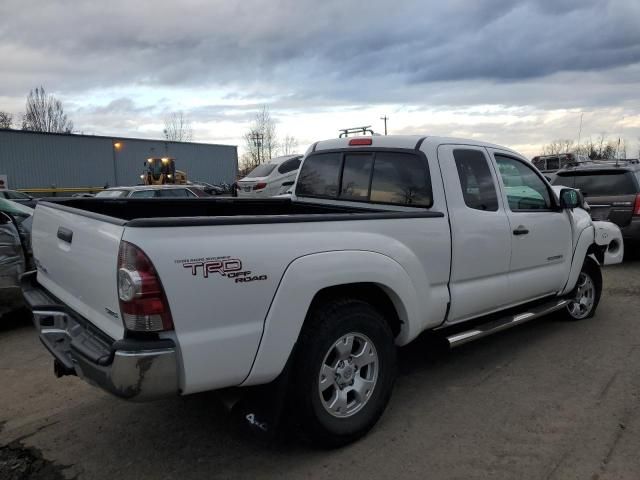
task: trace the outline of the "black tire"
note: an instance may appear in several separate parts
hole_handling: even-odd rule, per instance
[[[366,302],[357,299],[343,298],[328,300],[314,307],[307,317],[296,348],[296,354],[292,372],[291,396],[294,400],[292,407],[296,413],[296,423],[300,433],[313,443],[328,448],[334,448],[353,442],[367,433],[376,423],[384,411],[389,401],[396,375],[396,349],[393,335],[389,326],[379,311]],[[335,417],[325,408],[319,387],[321,368],[328,361],[327,354],[341,338],[353,333],[366,337],[373,345],[377,354],[376,381],[370,394],[357,411],[346,417]],[[335,392],[328,392],[338,394],[338,384],[334,383],[331,387]],[[356,372],[352,375],[362,375],[367,367],[363,367],[360,372]],[[356,335],[354,345],[360,341]],[[352,387],[344,386],[345,391]]]
[[[602,277],[600,267],[592,258],[587,257],[583,265],[575,288],[569,296],[573,300],[562,312],[563,318],[567,320],[576,321],[582,320],[593,317],[595,313],[599,303],[602,291]],[[576,297],[580,295],[580,290],[582,282],[584,278],[592,282],[594,289],[592,298],[593,302],[588,311],[579,311],[579,309],[573,307]]]

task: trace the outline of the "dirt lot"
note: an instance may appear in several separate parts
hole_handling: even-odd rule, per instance
[[[239,427],[210,393],[149,404],[132,404],[117,400],[75,378],[55,379],[50,358],[27,321],[18,321],[0,328],[0,479],[73,477],[83,479],[144,478],[415,478],[640,479],[640,262],[635,261],[605,270],[605,292],[596,318],[574,324],[544,319],[446,353],[433,353],[427,341],[418,341],[401,353],[401,373],[389,408],[377,427],[363,441],[338,451],[318,451],[294,442],[263,443]]]

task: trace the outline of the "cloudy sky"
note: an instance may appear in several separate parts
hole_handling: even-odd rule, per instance
[[[381,116],[388,115],[390,133],[440,134],[477,138],[507,145],[531,157],[538,153],[542,145],[557,138],[577,139],[582,114],[582,139],[602,135],[627,140],[628,156],[638,156],[640,132],[640,0],[429,0],[357,1],[339,0],[150,1],[4,0],[0,2],[0,108],[20,117],[28,90],[40,84],[60,98],[79,132],[119,136],[161,137],[165,115],[180,109],[192,120],[195,141],[239,144],[257,110],[266,104],[277,121],[278,134],[296,136],[302,149],[315,140],[335,137],[339,128],[369,124],[382,132]]]

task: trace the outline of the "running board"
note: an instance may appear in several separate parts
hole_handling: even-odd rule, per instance
[[[519,325],[561,309],[567,305],[568,300],[562,299],[546,303],[530,309],[528,311],[500,318],[477,326],[470,330],[460,332],[447,337],[450,347],[456,347],[467,343],[510,328]]]

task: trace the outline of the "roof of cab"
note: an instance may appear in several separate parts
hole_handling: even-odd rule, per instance
[[[372,136],[359,136],[343,138],[337,138],[320,141],[310,147],[308,153],[315,151],[323,150],[342,149],[347,148],[351,149],[366,148],[390,148],[415,149],[422,139],[421,147],[424,149],[427,145],[435,148],[439,145],[448,144],[477,146],[497,149],[511,152],[520,155],[510,148],[490,143],[472,139],[466,139],[451,137],[416,135],[389,135],[385,136],[377,135]],[[371,145],[359,146],[349,146],[349,141],[355,138],[371,138]]]

